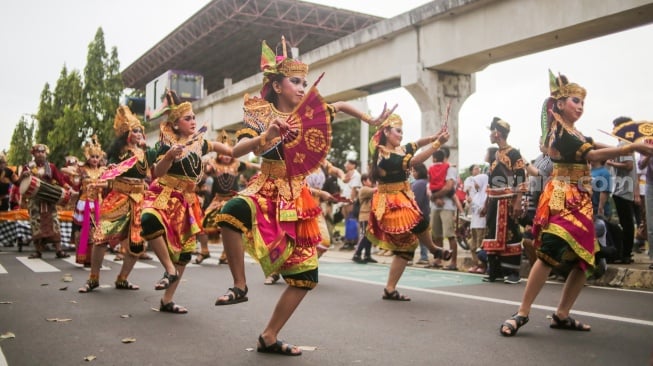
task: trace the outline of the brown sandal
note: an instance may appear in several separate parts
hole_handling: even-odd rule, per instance
[[[90,279],[88,280],[87,280],[83,287],[79,288],[78,291],[80,293],[87,293],[98,287],[99,287],[99,281],[96,279]]]
[[[404,301],[410,301],[412,300],[408,297],[399,293],[397,290],[395,290],[391,292],[384,288],[384,294],[382,297],[383,300]]]

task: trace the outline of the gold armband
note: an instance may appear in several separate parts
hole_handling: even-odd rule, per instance
[[[360,119],[365,122],[370,123],[372,120],[372,116],[366,113],[365,113],[361,115]]]
[[[436,150],[438,150],[441,146],[441,144],[439,140],[437,140],[432,143],[431,142],[431,147]]]
[[[264,146],[267,142],[266,137],[267,137],[267,133],[265,132],[259,135],[260,139],[259,144],[260,146]]]

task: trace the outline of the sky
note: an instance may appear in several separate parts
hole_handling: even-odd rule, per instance
[[[584,115],[577,124],[580,130],[602,142],[617,143],[614,139],[597,130],[611,130],[611,120],[624,114],[636,120],[652,120],[653,74],[651,63],[653,52],[650,42],[653,37],[653,24],[607,36],[491,65],[476,74],[476,92],[466,100],[459,114],[459,166],[464,167],[482,161],[489,143],[489,132],[486,128],[495,115],[511,123],[512,131],[507,142],[521,150],[523,156],[531,161],[538,155],[539,117],[542,102],[548,94],[548,69],[562,73],[588,89]],[[172,1],[168,0],[69,0],[61,1],[39,0],[24,0],[8,4],[0,14],[0,42],[6,50],[0,61],[0,79],[4,82],[0,94],[0,150],[8,149],[14,127],[23,115],[27,117],[37,112],[40,95],[46,82],[54,87],[63,66],[83,72],[88,47],[99,27],[103,28],[107,50],[117,47],[122,70],[209,2],[205,0]],[[429,1],[423,0],[382,1],[374,0],[312,0],[312,2],[384,17],[393,17]],[[381,110],[384,102],[400,104],[397,111],[407,123],[419,123],[419,108],[407,91],[396,89],[370,96],[368,102],[372,112]],[[419,129],[405,129],[404,141],[413,141],[419,138]]]

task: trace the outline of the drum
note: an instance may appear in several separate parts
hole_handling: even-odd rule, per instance
[[[33,175],[29,178],[25,178],[20,184],[19,188],[21,195],[30,199],[34,198],[55,204],[66,205],[70,200],[71,196],[71,192],[60,187],[43,181]]]

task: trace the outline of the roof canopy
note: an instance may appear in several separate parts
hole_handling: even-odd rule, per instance
[[[209,94],[223,88],[225,78],[230,78],[236,82],[259,72],[261,41],[266,40],[273,48],[283,34],[290,47],[297,47],[304,53],[380,21],[382,18],[325,6],[317,5],[295,0],[214,0],[200,10],[133,63],[122,72],[123,81],[126,87],[144,90],[147,83],[171,69],[187,70],[197,72],[204,76],[204,86]]]

